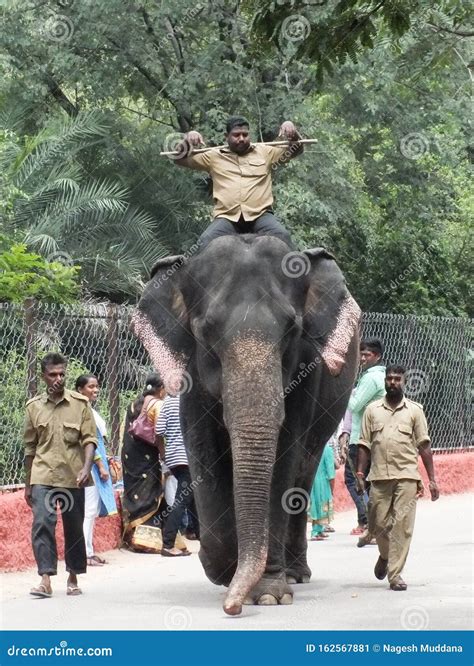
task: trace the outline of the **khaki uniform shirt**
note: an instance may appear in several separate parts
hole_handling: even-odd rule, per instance
[[[364,446],[370,450],[371,456],[371,468],[368,477],[368,481],[374,481],[396,479],[411,479],[422,480],[418,468],[418,446],[430,442],[426,419],[421,405],[404,397],[401,403],[394,410],[390,407],[384,398],[373,402],[366,409],[363,417],[360,438],[358,444]]]
[[[272,166],[277,163],[281,164],[287,162],[296,155],[296,151],[291,151],[290,146],[269,146],[252,144],[250,150],[244,155],[240,156],[227,148],[220,148],[211,149],[205,153],[198,153],[177,161],[177,165],[208,172],[211,176],[213,181],[213,194],[214,206],[213,217],[224,217],[234,222],[238,221],[242,215],[246,221],[254,221],[266,211],[272,209],[273,201],[271,176]]]
[[[27,402],[24,432],[25,456],[34,456],[30,484],[41,484],[56,487],[77,488],[77,477],[85,462],[85,447],[89,444],[97,445],[96,426],[92,410],[86,397],[81,394],[66,389],[62,397],[57,403],[46,394],[35,397]]]

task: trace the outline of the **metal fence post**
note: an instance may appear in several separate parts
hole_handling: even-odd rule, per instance
[[[28,400],[37,394],[37,352],[36,329],[36,300],[33,298],[27,298],[24,302],[24,318],[25,336],[27,379],[27,394]]]
[[[109,304],[107,308],[107,339],[106,354],[107,364],[106,371],[108,395],[110,418],[110,444],[113,455],[116,455],[119,449],[120,431],[120,401],[119,378],[119,352],[118,319],[118,307],[114,304]]]

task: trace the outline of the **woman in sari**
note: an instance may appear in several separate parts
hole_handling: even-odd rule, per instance
[[[334,450],[329,442],[324,449],[318,469],[313,484],[310,498],[311,502],[310,511],[312,522],[311,541],[321,541],[326,540],[327,536],[325,529],[333,517],[333,499],[332,501],[335,473]]]
[[[85,511],[83,528],[86,547],[87,566],[103,566],[107,562],[94,552],[93,541],[93,532],[96,516],[102,517],[117,514],[116,504],[110,474],[105,446],[107,433],[105,421],[99,413],[92,407],[92,411],[96,422],[98,445],[94,457],[94,463],[91,470],[94,485],[85,488]],[[93,374],[79,376],[76,380],[75,385],[76,390],[87,398],[93,406],[96,402],[99,394],[99,385],[97,379]]]
[[[121,451],[124,491],[122,500],[124,531],[124,541],[134,550],[154,552],[153,547],[141,546],[134,541],[134,534],[137,527],[144,525],[156,528],[161,525],[159,514],[163,491],[161,467],[158,448],[152,444],[133,436],[129,431],[130,424],[143,412],[154,429],[165,395],[164,383],[158,373],[151,373],[146,380],[146,386],[143,394],[128,407],[126,415],[122,449]]]

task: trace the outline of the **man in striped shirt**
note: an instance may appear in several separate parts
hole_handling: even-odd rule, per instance
[[[184,445],[180,422],[180,395],[168,395],[164,401],[156,424],[155,431],[161,458],[176,478],[178,483],[174,502],[164,524],[163,533],[163,545],[161,555],[168,557],[177,557],[192,554],[188,551],[182,551],[174,546],[176,537],[180,527],[185,510],[189,510],[193,500],[193,494],[187,456]]]

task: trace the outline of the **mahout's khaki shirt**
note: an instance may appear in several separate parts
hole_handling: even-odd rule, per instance
[[[97,437],[95,420],[88,400],[84,395],[66,389],[62,397],[56,402],[47,394],[36,396],[27,402],[24,431],[25,456],[34,456],[30,484],[41,484],[56,487],[77,488],[77,477],[85,462],[85,447],[89,444],[97,445]]]
[[[394,409],[386,402],[385,398],[375,401],[367,406],[363,417],[360,438],[358,444],[364,446],[370,450],[371,458],[371,466],[368,481],[374,481],[396,479],[411,479],[422,480],[418,467],[418,447],[430,441],[426,419],[422,405],[405,397]]]
[[[188,157],[176,161],[177,165],[208,172],[212,176],[214,208],[213,217],[223,217],[236,223],[242,215],[246,221],[252,221],[261,216],[264,212],[272,209],[273,201],[271,173],[277,164],[282,164],[288,161],[298,153],[289,146],[268,146],[260,144],[251,144],[250,150],[241,156],[227,148],[213,148],[204,153],[192,154]]]

